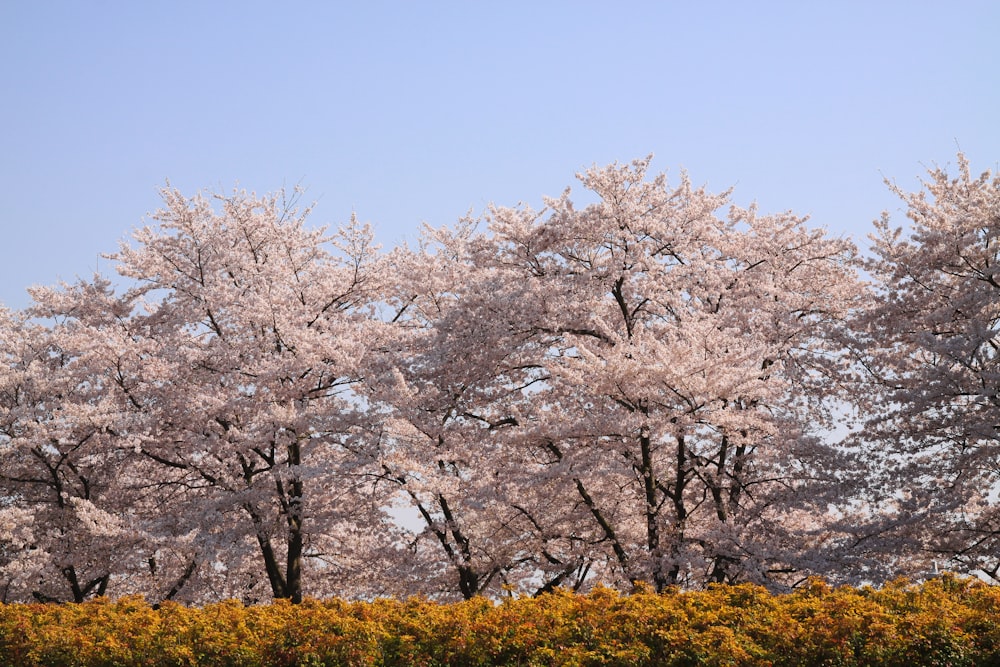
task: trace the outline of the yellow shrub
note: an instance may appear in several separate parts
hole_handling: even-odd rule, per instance
[[[0,605],[0,664],[55,667],[173,667],[211,665],[241,667],[447,665],[643,666],[889,665],[894,666],[1000,664],[1000,589],[948,576],[918,586],[899,580],[879,589],[832,588],[815,580],[789,595],[773,595],[756,585],[715,586],[706,591],[654,593],[646,589],[627,596],[601,587],[584,596],[561,591],[535,598],[511,599],[498,604],[482,599],[444,605],[421,599],[360,602],[306,600],[301,606],[283,602],[250,608],[232,600],[198,609],[167,602],[155,610],[139,598],[60,605]]]

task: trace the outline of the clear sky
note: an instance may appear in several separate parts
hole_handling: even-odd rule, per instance
[[[167,180],[187,194],[239,186],[262,193],[301,183],[318,204],[312,222],[337,225],[353,212],[374,223],[383,246],[416,239],[420,224],[449,225],[470,210],[480,213],[488,203],[533,205],[575,183],[574,174],[590,166],[655,154],[654,171],[687,169],[694,181],[719,191],[734,185],[737,204],[757,201],[763,211],[792,210],[862,243],[879,211],[900,209],[881,181],[884,175],[911,189],[928,165],[954,165],[956,150],[964,150],[976,172],[996,168],[1000,154],[1000,8],[998,0],[601,2],[336,2],[0,0],[0,302],[16,309],[28,305],[25,287],[111,271],[110,262],[98,259],[159,205],[158,190]]]

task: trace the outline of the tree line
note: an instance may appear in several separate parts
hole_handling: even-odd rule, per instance
[[[335,231],[309,227],[296,193],[185,195],[166,187],[162,208],[112,255],[121,288],[105,275],[32,290],[29,308],[0,313],[0,601],[71,601],[141,594],[152,602],[186,602],[421,595],[449,599],[588,590],[599,584],[625,590],[749,582],[787,591],[817,574],[835,582],[868,583],[939,567],[1000,578],[997,447],[1000,443],[1000,177],[973,174],[960,154],[957,176],[935,167],[915,194],[893,187],[907,210],[906,230],[884,216],[874,225],[869,255],[791,213],[768,214],[732,205],[729,196],[649,172],[649,159],[591,169],[577,177],[592,203],[575,206],[569,189],[539,209],[491,206],[481,217],[425,230],[417,247],[378,248],[370,228],[355,218]]]

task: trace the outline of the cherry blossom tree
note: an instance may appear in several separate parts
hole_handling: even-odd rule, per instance
[[[940,167],[932,169],[920,192],[910,193],[888,183],[906,206],[910,229],[894,228],[887,213],[876,225],[868,271],[874,278],[876,291],[861,319],[861,356],[877,387],[863,436],[879,473],[871,477],[877,484],[879,508],[896,535],[918,549],[915,567],[924,567],[932,558],[951,568],[982,571],[1000,582],[1000,509],[996,500],[1000,485],[1000,470],[996,465],[1000,434],[1000,178],[987,172],[975,177],[965,156],[958,154],[957,176]]]
[[[57,566],[73,588],[73,599],[106,592],[117,571],[140,562],[148,575],[143,592],[153,597],[200,600],[238,597],[250,601],[359,590],[371,580],[370,554],[391,543],[392,527],[372,491],[374,458],[369,450],[362,398],[354,392],[368,349],[380,336],[371,298],[378,272],[369,229],[355,221],[332,236],[304,227],[304,215],[280,195],[259,198],[241,191],[227,197],[188,199],[168,188],[154,226],[141,229],[112,256],[132,286],[119,298],[104,279],[34,292],[33,316],[52,325],[11,324],[29,342],[5,352],[3,445],[20,453],[5,459],[4,479],[20,485],[5,496],[35,510],[35,535],[42,526],[72,558]],[[120,539],[111,549],[82,544],[84,538]],[[148,535],[141,548],[123,549],[120,540]],[[88,533],[68,524],[91,526]]]
[[[365,450],[362,404],[353,389],[360,376],[367,350],[380,336],[371,301],[377,275],[370,229],[354,221],[331,237],[304,225],[305,216],[279,195],[260,198],[242,192],[213,200],[200,196],[188,200],[172,189],[163,191],[165,208],[153,216],[160,226],[136,231],[133,245],[123,244],[116,256],[121,274],[140,285],[136,289],[151,299],[143,321],[156,366],[146,363],[118,385],[127,400],[151,418],[139,450],[177,476],[177,485],[202,490],[208,503],[201,511],[217,540],[253,544],[273,598],[302,599],[305,570],[312,563],[314,595],[364,560],[355,550],[387,523],[378,511],[380,502],[366,493],[371,458]]]
[[[420,253],[398,248],[388,259],[396,279],[384,299],[396,335],[368,382],[371,399],[391,416],[382,434],[385,481],[397,486],[396,501],[420,528],[409,538],[408,557],[395,570],[405,591],[444,597],[536,593],[561,585],[582,586],[591,564],[563,518],[551,510],[557,493],[543,465],[525,459],[518,438],[519,414],[536,402],[547,373],[540,364],[547,338],[518,322],[517,309],[532,296],[519,290],[517,276],[475,264],[469,244],[477,242],[473,222],[466,220],[453,229],[430,230]]]
[[[555,422],[544,445],[557,460],[568,456],[576,470],[571,483],[599,529],[623,580],[647,580],[659,588],[672,584],[698,585],[706,581],[768,580],[781,570],[796,570],[792,515],[804,500],[803,492],[829,455],[810,430],[826,421],[822,402],[805,400],[816,395],[814,379],[832,376],[823,327],[843,316],[856,293],[849,243],[828,239],[792,215],[758,216],[755,210],[732,209],[725,219],[714,214],[728,199],[693,187],[686,177],[672,189],[661,174],[645,182],[648,161],[588,171],[581,180],[601,201],[578,212],[567,197],[548,203],[553,213],[539,225],[531,213],[496,210],[494,228],[505,231],[508,261],[524,261],[552,305],[544,329],[559,332],[565,341],[551,363]],[[612,452],[618,465],[607,465]]]
[[[4,449],[0,467],[0,484],[8,517],[30,518],[11,537],[15,563],[8,562],[4,596],[11,600],[81,600],[103,594],[152,593],[158,580],[149,570],[156,544],[143,524],[143,509],[149,501],[148,485],[141,482],[143,463],[133,451],[117,446],[118,410],[108,390],[107,376],[93,366],[94,339],[79,320],[56,319],[44,327],[23,315],[6,315],[0,336],[4,365],[0,372],[0,445]],[[94,322],[114,316],[112,309],[96,307],[113,305],[104,282],[65,290],[63,296],[74,304],[78,317]],[[39,302],[32,311],[37,315],[55,316]],[[43,301],[54,292],[35,290],[35,297]],[[172,574],[161,567],[161,578]]]
[[[517,466],[525,473],[510,480],[498,507],[475,502],[495,518],[516,514],[526,528],[560,549],[542,551],[554,577],[565,566],[611,583],[646,581],[658,587],[741,580],[774,581],[784,573],[809,571],[828,502],[840,490],[830,468],[838,454],[818,437],[831,418],[821,387],[840,374],[840,345],[825,330],[845,317],[861,292],[851,264],[854,248],[846,241],[830,239],[791,214],[768,216],[733,208],[725,219],[714,215],[729,199],[693,187],[685,177],[677,188],[668,188],[663,175],[645,181],[649,160],[588,171],[580,180],[600,201],[577,211],[567,194],[547,202],[547,210],[494,208],[487,214],[487,232],[439,233],[433,261],[450,262],[454,278],[421,292],[399,308],[432,310],[431,359],[414,366],[427,374],[409,405],[405,420],[448,460],[475,460],[459,479],[487,488],[491,480]],[[438,519],[424,515],[432,532],[466,542],[452,530],[459,523],[442,510]],[[545,501],[526,502],[532,487],[544,489]],[[456,437],[466,458],[453,455]]]

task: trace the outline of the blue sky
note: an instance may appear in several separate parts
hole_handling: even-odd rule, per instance
[[[836,233],[863,241],[879,211],[900,209],[881,181],[883,174],[912,189],[927,165],[952,165],[960,147],[978,171],[996,169],[1000,154],[1000,4],[996,0],[820,2],[133,2],[0,0],[0,226],[0,302],[16,309],[28,305],[25,287],[111,271],[110,262],[98,259],[158,206],[158,190],[167,179],[185,193],[241,187],[262,193],[302,183],[317,206],[312,223],[337,225],[353,212],[374,224],[383,246],[416,239],[421,222],[444,226],[490,203],[540,205],[541,195],[558,195],[582,168],[654,154],[654,171],[687,169],[694,181],[719,191],[734,185],[737,204],[757,201],[763,211],[793,210]]]

